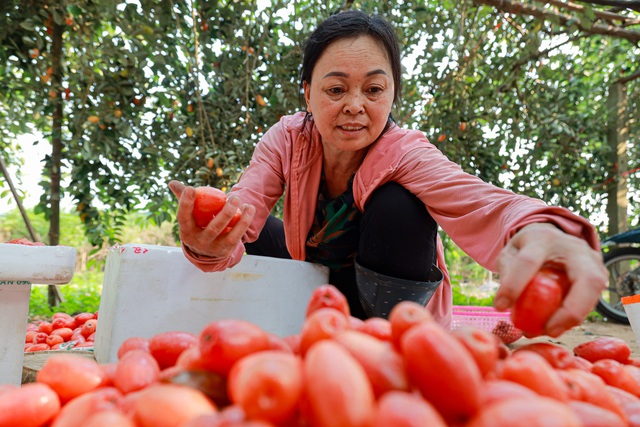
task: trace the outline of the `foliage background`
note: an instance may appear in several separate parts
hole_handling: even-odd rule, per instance
[[[615,177],[615,166],[609,161],[606,140],[606,96],[613,81],[638,71],[640,48],[627,40],[606,36],[589,36],[573,25],[505,13],[471,1],[358,1],[132,0],[114,2],[29,0],[9,0],[0,4],[0,147],[7,165],[21,165],[24,161],[18,135],[41,131],[44,143],[60,139],[61,162],[49,155],[44,158],[41,200],[34,213],[46,224],[60,198],[72,198],[78,223],[70,228],[63,224],[60,243],[74,244],[81,235],[87,248],[87,260],[112,243],[127,241],[129,223],[173,227],[175,245],[175,202],[166,185],[170,178],[190,184],[228,188],[239,178],[263,132],[283,115],[301,109],[298,77],[303,40],[319,21],[343,8],[357,8],[384,15],[397,29],[405,57],[403,99],[393,113],[400,125],[421,130],[449,157],[467,171],[497,185],[567,207],[592,219],[602,235],[607,234],[606,183]],[[628,122],[629,170],[635,170],[638,153],[640,83],[638,78],[626,84],[629,106],[622,113]],[[631,226],[638,225],[638,173],[629,174]],[[584,4],[583,22],[594,22],[593,5]],[[58,172],[64,181],[59,195],[51,184]],[[7,184],[0,179],[0,198],[11,197]],[[19,223],[2,216],[1,225],[6,231]],[[47,241],[45,225],[37,227],[40,240]],[[60,65],[56,66],[55,43],[60,43]],[[59,127],[54,124],[60,107]]]
[[[107,249],[96,251],[81,231],[83,226],[77,215],[65,212],[61,217],[62,221],[62,235],[66,236],[64,244],[76,248],[77,252],[76,270],[72,279],[68,284],[57,286],[63,298],[59,305],[51,306],[48,302],[47,286],[32,285],[29,312],[30,320],[50,319],[55,312],[62,312],[74,315],[81,312],[94,312],[99,310]],[[469,258],[455,245],[451,245],[448,254],[448,265],[453,283],[467,286],[455,286],[453,292],[454,305],[492,305],[493,297],[491,292],[475,292],[482,284],[487,282],[487,272]],[[170,246],[175,244],[170,223],[166,222],[160,227],[147,223],[142,214],[132,214],[127,217],[123,231],[123,241],[130,242]],[[27,231],[20,213],[16,209],[1,216],[0,243],[26,235]],[[42,216],[29,210],[28,214],[37,234],[45,233],[48,225]]]

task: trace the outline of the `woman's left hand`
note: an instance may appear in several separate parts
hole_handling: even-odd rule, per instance
[[[570,283],[570,287],[559,309],[549,318],[545,328],[545,334],[554,338],[582,323],[595,306],[606,285],[608,274],[603,262],[601,253],[593,249],[582,239],[565,233],[550,223],[536,223],[525,226],[517,232],[503,249],[498,260],[498,269],[501,285],[496,294],[494,305],[499,311],[512,308],[528,283],[544,264],[552,263],[565,269]]]

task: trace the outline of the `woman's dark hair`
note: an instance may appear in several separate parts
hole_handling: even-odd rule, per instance
[[[335,40],[363,36],[371,36],[382,44],[390,60],[394,83],[394,102],[398,103],[401,91],[401,61],[399,44],[394,29],[384,18],[375,15],[371,16],[359,10],[349,10],[332,15],[320,24],[309,37],[304,48],[304,54],[300,76],[300,82],[301,88],[304,82],[310,83],[313,70],[317,62],[327,46]]]

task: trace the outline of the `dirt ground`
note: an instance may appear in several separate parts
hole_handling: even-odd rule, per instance
[[[512,348],[517,348],[529,342],[543,341],[559,344],[567,348],[572,349],[579,344],[593,339],[602,336],[618,337],[626,341],[632,349],[632,357],[640,357],[640,346],[631,326],[619,324],[614,322],[598,320],[599,321],[586,321],[580,326],[576,327],[557,338],[545,337],[540,337],[533,339],[522,338],[509,346]]]

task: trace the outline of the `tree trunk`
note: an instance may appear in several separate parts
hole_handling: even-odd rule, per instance
[[[62,122],[63,116],[62,93],[62,41],[64,26],[54,22],[52,28],[51,63],[52,71],[52,92],[49,94],[52,99],[53,106],[52,137],[51,141],[52,149],[50,172],[50,214],[49,245],[54,246],[59,244],[60,234],[60,216],[61,182],[62,136]],[[48,291],[49,306],[53,307],[58,305],[60,301],[60,296],[55,286],[49,286]]]
[[[610,182],[607,189],[608,194],[607,213],[609,221],[607,234],[612,235],[628,230],[628,224],[627,209],[628,205],[627,190],[627,181],[628,157],[626,147],[628,135],[627,106],[627,96],[625,83],[615,82],[610,87],[607,103],[607,141],[610,148],[610,161],[613,169]]]

